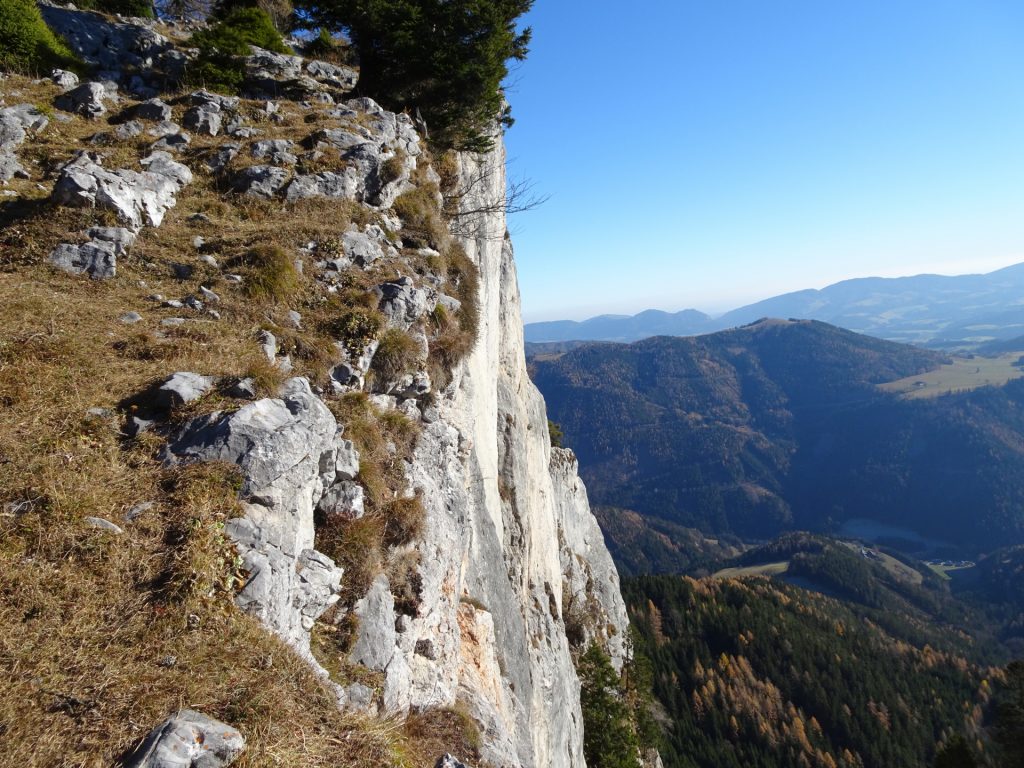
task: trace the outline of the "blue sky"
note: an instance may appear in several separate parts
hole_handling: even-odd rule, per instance
[[[1018,0],[816,0],[697,0],[627,3],[604,0],[537,0],[527,20],[535,32],[530,57],[510,75],[509,96],[517,122],[506,136],[512,177],[532,180],[538,193],[552,196],[541,208],[513,217],[512,224],[526,321],[587,317],[599,313],[694,307],[712,313],[783,292],[858,276],[982,272],[1024,260],[1024,4]]]

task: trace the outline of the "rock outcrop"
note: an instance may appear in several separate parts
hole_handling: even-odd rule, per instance
[[[15,154],[15,150],[21,146],[30,135],[40,132],[47,127],[49,120],[36,106],[29,104],[22,104],[0,109],[0,183],[5,183],[16,176],[27,177],[27,173]]]
[[[222,461],[237,464],[243,472],[244,517],[231,520],[225,529],[237,544],[248,578],[236,598],[238,605],[253,614],[315,664],[309,651],[309,632],[314,622],[337,598],[342,572],[329,558],[314,549],[314,507],[335,479],[339,444],[344,449],[335,418],[302,378],[287,381],[280,398],[261,399],[230,414],[216,412],[190,421],[166,447],[162,455],[166,465],[200,461]]]
[[[274,200],[279,207],[310,197],[340,198],[365,207],[365,217],[316,242],[294,243],[305,277],[324,301],[361,282],[365,315],[380,325],[363,334],[358,315],[320,350],[330,380],[289,379],[276,397],[258,399],[252,379],[217,380],[203,373],[177,372],[150,392],[152,410],[129,415],[125,432],[170,434],[161,456],[166,466],[220,460],[240,467],[242,515],[226,523],[246,577],[234,600],[327,677],[312,651],[311,632],[329,608],[350,610],[352,641],[338,661],[366,672],[333,681],[340,706],[398,717],[417,710],[460,705],[482,728],[481,761],[510,768],[584,768],[582,718],[573,654],[594,640],[606,646],[618,667],[627,656],[627,621],[616,574],[569,453],[550,448],[544,402],[527,375],[514,258],[504,216],[505,160],[500,138],[491,152],[458,157],[462,207],[457,240],[479,272],[477,337],[471,352],[446,371],[427,366],[431,325],[466,308],[467,296],[451,279],[440,250],[447,237],[404,236],[398,196],[414,190],[433,205],[440,176],[419,164],[425,157],[411,117],[387,111],[368,98],[343,100],[356,75],[345,67],[256,50],[246,61],[248,83],[268,98],[294,97],[304,112],[320,110],[330,121],[271,139],[277,104],[267,102],[260,129],[243,124],[253,105],[201,91],[163,102],[157,86],[174,80],[184,55],[150,26],[46,5],[43,14],[85,60],[104,71],[98,81],[69,86],[59,99],[69,110],[90,119],[104,115],[119,91],[141,100],[113,119],[112,141],[148,136],[159,143],[136,168],[107,169],[99,152],[81,152],[61,168],[50,199],[59,205],[108,209],[119,226],[91,228],[51,251],[50,264],[63,270],[116,281],[117,259],[134,246],[145,254],[145,227],[158,227],[200,163],[219,177],[217,188]],[[406,585],[391,571],[372,573],[366,593],[337,604],[346,574],[316,546],[316,521],[349,522],[384,513],[360,472],[360,455],[324,401],[358,389],[377,418],[415,421],[420,435],[410,456],[384,445],[398,478],[386,501],[423,503],[423,524],[385,554],[408,564]],[[232,282],[251,279],[246,271],[177,299],[151,295],[160,306],[216,315],[228,302]],[[0,161],[46,121],[26,106],[0,112]],[[200,740],[195,713],[181,712],[146,741],[150,756]],[[186,404],[213,396],[244,398],[244,405],[160,427],[164,416]],[[278,374],[292,366],[284,331],[252,337]],[[402,365],[382,366],[387,338],[405,334]],[[139,762],[135,765],[208,765],[188,754],[177,762]],[[284,326],[300,329],[304,318],[292,309]],[[175,115],[194,136],[199,154],[174,121]],[[184,318],[164,317],[160,329],[183,325]],[[217,258],[207,252],[205,266],[219,271]],[[142,320],[135,312],[120,315],[123,323]],[[319,321],[311,301],[308,317],[311,327]],[[177,160],[162,148],[182,151]]]
[[[480,270],[480,336],[474,349],[437,402],[438,417],[425,425],[408,476],[427,507],[427,529],[420,547],[421,604],[415,616],[400,619],[394,645],[408,662],[409,678],[386,679],[384,696],[415,708],[463,703],[483,728],[483,760],[506,766],[584,766],[579,689],[565,626],[565,595],[588,604],[596,629],[588,639],[606,639],[618,665],[624,657],[627,620],[615,572],[572,462],[559,452],[552,460],[543,400],[528,378],[525,364],[515,267],[502,210],[504,190],[504,156],[500,147],[484,158],[462,158],[464,184],[474,191],[466,209],[488,208],[495,212],[472,220],[462,243]],[[386,614],[379,623],[394,621]]]

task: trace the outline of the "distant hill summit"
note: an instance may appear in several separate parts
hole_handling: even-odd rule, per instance
[[[672,313],[651,309],[632,316],[611,314],[594,317],[584,321],[573,321],[569,320],[531,323],[525,326],[526,342],[553,342],[557,341],[598,340],[628,342],[657,335],[689,336],[719,330],[719,326],[708,314],[692,309]]]
[[[696,335],[741,326],[766,316],[819,320],[860,333],[896,341],[946,349],[970,349],[1024,335],[1024,263],[985,274],[953,276],[929,275],[895,278],[868,277],[843,281],[819,290],[809,289],[783,294],[727,312],[716,319],[692,309],[674,313],[649,310],[633,316],[605,315],[581,322],[563,321],[526,324],[525,337],[528,342],[595,340],[629,342],[657,335]]]
[[[1024,379],[918,400],[881,390],[878,384],[925,374],[949,361],[937,352],[860,335],[817,321],[764,320],[741,328],[692,338],[656,337],[629,344],[589,344],[567,352],[533,357],[533,378],[547,400],[550,418],[563,427],[565,443],[576,451],[591,499],[597,506],[618,508],[707,533],[763,538],[791,529],[837,530],[849,521],[864,518],[879,522],[892,537],[925,539],[983,550],[1024,540]],[[612,548],[638,572],[648,563],[678,559],[673,552],[655,552],[656,538],[631,531],[628,537],[651,551],[623,558],[625,541],[612,541]]]

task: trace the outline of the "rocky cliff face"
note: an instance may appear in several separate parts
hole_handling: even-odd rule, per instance
[[[408,473],[412,487],[421,493],[427,508],[427,531],[421,544],[422,603],[417,617],[401,625],[395,636],[395,656],[387,662],[386,699],[394,708],[448,706],[461,701],[484,728],[484,758],[496,765],[582,766],[582,728],[578,683],[566,631],[566,610],[584,603],[600,630],[578,638],[580,643],[595,637],[606,641],[616,665],[624,660],[627,620],[615,569],[589,507],[570,452],[550,448],[544,402],[526,372],[515,264],[502,210],[505,178],[502,147],[483,158],[461,157],[462,184],[472,192],[463,199],[464,209],[490,212],[471,216],[462,239],[467,252],[480,269],[481,311],[480,334],[475,349],[454,374],[453,383],[440,399],[436,418],[426,424]],[[385,610],[360,629],[368,634],[393,622],[393,614]]]
[[[471,217],[463,243],[481,272],[481,334],[474,351],[458,372],[440,410],[442,419],[427,427],[410,474],[428,501],[430,526],[424,545],[424,582],[431,606],[422,620],[422,630],[444,638],[445,651],[433,660],[413,655],[413,701],[422,704],[421,696],[463,697],[486,727],[488,759],[497,764],[583,766],[579,689],[566,633],[565,610],[582,599],[595,611],[616,663],[622,664],[627,620],[615,570],[590,511],[570,453],[550,448],[543,399],[528,378],[524,358],[520,304],[512,249],[501,210],[504,197],[504,153],[500,147],[485,158],[462,157],[462,185],[471,191],[463,201],[464,209],[492,211]]]
[[[241,469],[240,513],[221,527],[237,551],[242,583],[226,597],[291,646],[326,681],[343,708],[390,716],[457,706],[481,726],[481,758],[494,766],[583,768],[583,727],[573,653],[597,639],[620,668],[627,654],[627,619],[614,567],[587,502],[572,453],[550,447],[544,401],[527,376],[514,257],[504,217],[505,159],[500,139],[491,153],[455,157],[461,212],[454,219],[454,240],[479,272],[477,336],[471,350],[432,383],[429,353],[467,298],[446,259],[451,237],[416,229],[440,203],[437,175],[409,117],[385,111],[370,99],[346,99],[356,73],[334,65],[255,50],[246,61],[247,100],[198,91],[182,96],[166,91],[193,54],[149,25],[45,5],[45,16],[99,72],[91,83],[57,70],[48,81],[19,80],[2,95],[53,101],[63,131],[50,141],[52,172],[22,164],[27,136],[45,132],[48,120],[29,101],[0,109],[5,183],[17,177],[6,196],[39,196],[83,228],[50,228],[44,216],[28,221],[43,255],[32,267],[57,290],[82,291],[82,282],[101,281],[111,303],[138,301],[151,280],[189,294],[178,300],[150,294],[152,319],[134,311],[118,315],[117,333],[138,323],[155,349],[176,350],[181,339],[217,339],[229,355],[257,357],[274,396],[258,398],[256,381],[225,355],[197,354],[195,371],[145,369],[162,380],[122,402],[117,422],[125,444],[150,438],[162,472],[201,462],[227,462]],[[424,512],[413,534],[386,543],[383,560],[403,563],[401,585],[394,569],[381,562],[354,595],[354,575],[320,550],[323,527],[387,515],[393,505],[418,499]],[[390,487],[372,487],[345,404],[360,403],[367,417],[415,432],[415,448],[403,452],[385,434],[373,460],[388,465]],[[301,312],[282,302],[301,300],[286,290],[262,307],[246,281],[259,280],[262,268],[303,284]],[[310,641],[316,626],[338,634],[344,621],[348,633],[339,674]],[[271,228],[246,217],[233,234],[219,231],[207,210],[230,220],[233,206],[254,206],[277,218]],[[276,241],[273,253],[258,247],[268,237]],[[128,67],[109,51],[129,52]]]

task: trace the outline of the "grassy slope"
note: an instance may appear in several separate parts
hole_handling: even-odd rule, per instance
[[[128,443],[120,437],[118,417],[90,417],[88,408],[115,409],[121,401],[177,369],[229,377],[254,373],[268,392],[281,377],[262,358],[256,338],[261,328],[271,328],[295,361],[296,373],[322,379],[328,360],[330,320],[341,310],[321,297],[304,278],[287,301],[247,294],[201,262],[191,240],[202,234],[216,258],[255,283],[260,267],[244,257],[256,245],[277,245],[296,257],[295,244],[338,236],[350,220],[364,221],[369,214],[350,203],[319,201],[294,206],[226,197],[199,168],[203,152],[222,140],[195,136],[188,161],[197,173],[159,229],[146,228],[112,281],[96,282],[55,272],[44,263],[50,248],[90,225],[113,223],[103,211],[55,209],[37,187],[93,133],[113,126],[76,117],[68,123],[52,122],[49,129],[22,148],[22,157],[36,161],[34,179],[12,183],[21,200],[0,202],[0,677],[0,739],[5,762],[23,765],[109,765],[168,713],[182,706],[194,707],[240,728],[250,744],[239,765],[432,765],[439,751],[454,743],[462,725],[444,712],[426,714],[407,725],[343,715],[305,664],[233,605],[235,554],[221,532],[224,520],[237,512],[237,479],[229,468],[163,469],[155,458],[159,434]],[[202,284],[221,294],[220,321],[186,310],[162,309],[150,294],[176,298],[196,292]],[[296,138],[317,128],[288,107],[284,124],[261,124],[265,138]],[[136,167],[149,139],[101,149],[107,167]],[[2,86],[26,101],[47,104],[57,93],[52,87],[12,76]],[[119,537],[87,525],[87,515],[111,520],[126,529]],[[239,405],[219,395],[211,395],[188,413]],[[290,307],[303,313],[305,331],[289,330],[283,320]],[[133,523],[125,522],[123,513],[142,500],[156,503]],[[352,290],[393,275],[382,265],[377,273],[361,274]],[[163,329],[158,321],[178,314],[190,319],[184,326]],[[143,314],[143,322],[125,326],[117,317],[133,309]],[[182,265],[192,271],[186,280],[175,277]],[[251,119],[257,119],[257,104],[246,104]],[[191,222],[194,213],[206,214],[208,222]]]

